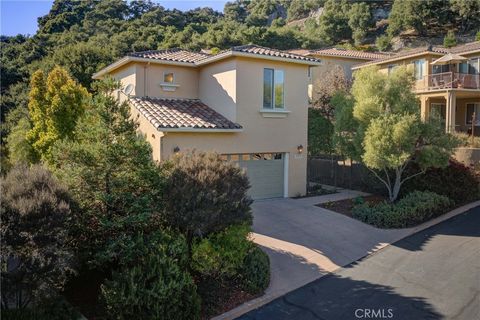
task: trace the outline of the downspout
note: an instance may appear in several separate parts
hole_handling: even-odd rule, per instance
[[[148,97],[147,83],[148,77],[148,68],[150,64],[150,62],[149,62],[144,65],[144,90],[143,95],[144,97]]]

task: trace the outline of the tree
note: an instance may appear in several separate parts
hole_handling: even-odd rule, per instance
[[[163,208],[161,197],[163,182],[160,172],[152,159],[151,148],[143,136],[139,136],[136,131],[138,124],[130,118],[130,110],[127,102],[119,103],[113,93],[120,88],[119,84],[110,78],[96,85],[97,93],[90,108],[77,124],[76,129],[77,135],[75,140],[65,139],[56,143],[52,152],[52,167],[56,176],[66,183],[82,211],[77,227],[76,245],[84,252],[86,261],[94,263],[99,260],[99,255],[111,255],[106,245],[120,235],[142,232],[147,233],[158,228],[162,222],[160,213]]]
[[[349,21],[348,15],[349,9],[349,3],[345,0],[338,1],[334,0],[327,0],[324,5],[322,15],[320,16],[318,30],[318,36],[327,44],[332,45],[342,40],[351,38],[351,30],[348,23]]]
[[[314,11],[317,10],[324,5],[325,0],[292,0],[288,8],[288,20],[290,21],[308,17],[309,14]]]
[[[444,132],[438,121],[422,122],[420,119],[418,102],[412,90],[414,82],[412,74],[403,67],[397,69],[390,75],[381,74],[376,66],[357,71],[351,91],[354,103],[352,109],[347,98],[335,100],[343,114],[335,123],[335,135],[340,143],[340,147],[352,158],[364,163],[386,187],[391,203],[396,200],[404,182],[424,172],[429,167],[439,167],[446,166],[456,144],[456,139],[451,135]],[[422,170],[405,176],[406,169],[410,163],[416,163]],[[346,123],[356,124],[355,130],[350,129],[350,133],[345,133]]]
[[[386,35],[382,35],[378,37],[377,36],[375,44],[378,50],[383,51],[388,51],[391,47],[391,42],[392,38],[390,36]]]
[[[457,45],[457,41],[454,33],[453,30],[449,30],[444,38],[443,43],[443,45],[448,48],[449,48],[453,47]]]
[[[361,45],[363,41],[366,36],[371,20],[371,16],[369,7],[366,3],[363,2],[359,3],[353,3],[348,14],[349,17],[348,24],[352,31],[352,35],[355,45]]]
[[[410,28],[414,29],[421,34],[424,34],[428,20],[428,8],[429,2],[421,0],[396,0],[393,4],[389,17],[389,24],[387,30],[389,36],[394,36]]]
[[[63,288],[68,277],[75,273],[74,266],[74,257],[70,246],[69,227],[73,215],[70,206],[72,201],[66,189],[45,169],[40,164],[29,167],[25,165],[20,165],[15,167],[1,180],[2,198],[0,210],[1,214],[2,286],[2,309],[7,308],[14,301],[17,308],[23,308],[31,305],[36,306],[44,300],[56,296]]]
[[[190,254],[194,236],[206,236],[211,233],[220,231],[233,224],[247,223],[251,225],[252,219],[250,207],[252,201],[247,195],[249,184],[248,179],[241,169],[233,164],[222,160],[219,154],[193,151],[192,153],[180,153],[164,164],[163,168],[167,171],[167,182],[165,187],[166,211],[166,218],[169,224],[182,232],[186,237]]]
[[[29,112],[32,123],[32,128],[27,135],[27,140],[32,144],[33,148],[40,156],[42,160],[51,161],[51,148],[55,142],[66,138],[73,139],[75,125],[80,116],[84,113],[89,95],[85,88],[75,82],[68,74],[65,70],[59,67],[55,67],[46,78],[43,72],[39,70],[33,74],[30,85],[29,104],[28,103]]]
[[[318,109],[309,108],[308,113],[308,151],[310,155],[331,154],[333,151],[332,139],[333,133],[333,126],[332,122],[325,118],[322,112]]]
[[[480,14],[479,16],[480,8],[480,1],[476,0],[450,0],[450,6],[451,10],[454,14],[458,15],[460,24],[460,30],[464,32],[468,31],[475,27],[477,27],[480,23]]]

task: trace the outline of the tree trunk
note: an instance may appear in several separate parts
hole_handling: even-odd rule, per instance
[[[390,202],[394,202],[398,197],[401,185],[401,171],[397,170],[396,169],[395,181],[393,186],[392,191],[390,195]]]

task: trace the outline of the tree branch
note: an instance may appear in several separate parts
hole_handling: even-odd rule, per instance
[[[423,174],[427,171],[425,170],[421,170],[421,171],[416,173],[416,174],[411,175],[408,177],[404,179],[400,182],[400,186],[401,185],[408,180],[412,178],[421,174]]]

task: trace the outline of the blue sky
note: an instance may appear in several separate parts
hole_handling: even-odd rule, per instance
[[[37,29],[37,18],[48,13],[52,5],[53,1],[47,0],[0,0],[0,34],[5,35],[28,34],[33,35]],[[228,1],[220,0],[203,1],[181,0],[166,0],[162,1],[156,1],[166,8],[171,9],[176,8],[180,10],[187,10],[199,7],[211,7],[218,11],[223,11],[224,4]]]

